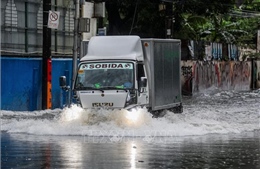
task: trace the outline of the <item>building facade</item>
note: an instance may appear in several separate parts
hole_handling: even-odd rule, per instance
[[[15,54],[18,55],[40,55],[42,52],[43,26],[43,0],[1,0],[1,53],[6,55],[10,54],[11,55]],[[60,12],[59,26],[58,29],[52,29],[52,43],[51,47],[52,55],[72,55],[74,23],[74,12],[75,14],[74,4],[73,0],[63,0],[61,1],[55,0],[51,2],[51,10]]]

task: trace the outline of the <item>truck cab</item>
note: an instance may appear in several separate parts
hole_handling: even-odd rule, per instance
[[[144,59],[141,42],[139,37],[135,36],[121,36],[112,37],[93,37],[89,42],[87,55],[82,58],[79,65],[76,80],[73,89],[79,104],[84,108],[95,108],[99,107],[110,108],[118,108],[116,109],[124,108],[128,109],[137,106],[142,106],[147,104],[149,100],[148,95],[148,88],[143,60]]]
[[[81,106],[86,109],[98,108],[115,109],[131,109],[137,107],[147,107],[150,112],[160,112],[166,109],[172,110],[177,113],[182,112],[181,91],[181,72],[180,67],[181,51],[180,40],[170,39],[142,39],[137,36],[97,36],[90,39],[88,46],[88,51],[86,55],[82,57],[79,64],[75,82],[72,87],[74,97]],[[67,89],[64,83],[60,83],[62,88]]]

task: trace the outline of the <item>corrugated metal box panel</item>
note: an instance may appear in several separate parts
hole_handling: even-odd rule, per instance
[[[148,74],[150,81],[149,80],[150,86],[150,101],[152,110],[156,110],[174,107],[181,103],[181,85],[180,80],[181,74],[180,69],[181,55],[180,44],[181,44],[180,40],[158,39],[147,39],[142,41],[149,44],[148,47],[145,47],[146,61],[148,61]]]

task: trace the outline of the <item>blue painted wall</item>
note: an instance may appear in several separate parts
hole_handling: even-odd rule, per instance
[[[66,76],[67,83],[70,87],[71,86],[72,78],[72,68],[73,70],[72,63],[72,59],[52,59],[52,107],[55,108],[59,108],[63,107],[64,104],[66,104],[68,97],[68,93],[63,91],[60,87],[59,84],[59,77],[62,76]]]
[[[1,56],[1,110],[26,111],[41,110],[42,94],[42,58],[29,58],[7,57]],[[62,91],[59,86],[59,77],[65,75],[67,79],[67,83],[71,86],[72,72],[72,59],[52,59],[52,108],[60,108],[64,104],[66,100],[67,94]]]

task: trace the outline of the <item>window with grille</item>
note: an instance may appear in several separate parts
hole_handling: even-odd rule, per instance
[[[14,0],[8,0],[5,10],[5,31],[17,31],[18,21],[17,9],[15,5]]]

